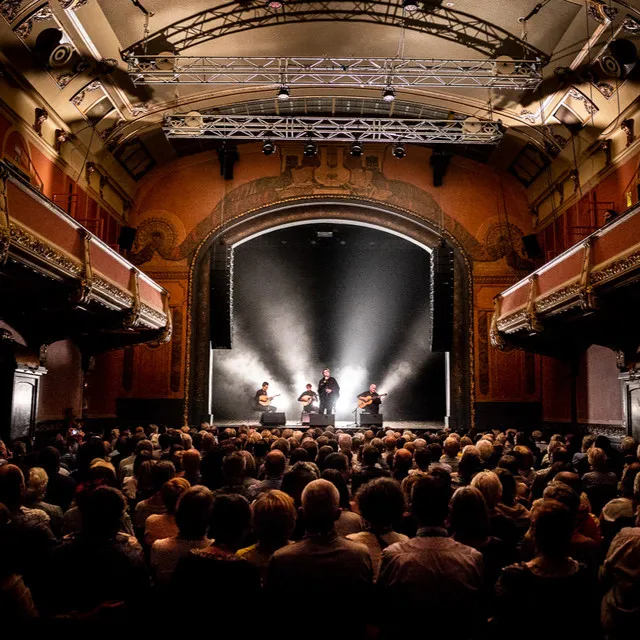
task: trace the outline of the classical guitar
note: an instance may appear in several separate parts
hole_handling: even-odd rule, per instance
[[[386,393],[384,394],[379,394],[375,397],[370,395],[364,396],[358,398],[358,409],[362,409],[371,404],[376,397],[382,397],[389,395]]]
[[[274,394],[276,395],[270,396],[262,395],[258,397],[258,403],[262,406],[269,406],[272,399],[282,394]]]
[[[303,394],[299,399],[303,406],[308,406],[314,403],[316,400],[315,396],[311,394]]]

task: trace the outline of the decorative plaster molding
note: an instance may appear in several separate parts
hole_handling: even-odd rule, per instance
[[[86,94],[97,90],[103,88],[102,82],[98,79],[94,79],[84,87],[69,100],[75,106],[79,108],[83,101],[86,96]]]
[[[592,116],[596,114],[599,110],[598,108],[588,97],[575,87],[571,87],[568,92],[568,95],[574,99],[582,102],[587,113]]]
[[[34,22],[41,22],[49,20],[53,18],[53,13],[49,4],[45,4],[35,12],[29,16],[14,29],[14,33],[23,40],[24,40],[30,36]]]

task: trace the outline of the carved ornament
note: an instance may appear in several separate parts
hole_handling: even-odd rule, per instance
[[[7,196],[7,181],[8,173],[5,167],[0,167],[0,266],[5,264],[8,258],[11,238],[10,226]]]
[[[626,147],[629,147],[633,143],[635,139],[634,130],[634,124],[635,122],[633,118],[629,118],[622,121],[620,126],[621,130],[625,133],[626,137]]]
[[[595,284],[607,281],[621,275],[626,272],[638,268],[640,265],[640,251],[637,251],[622,259],[613,262],[601,270],[596,271],[591,274],[591,282]]]
[[[574,99],[582,102],[587,113],[592,116],[596,114],[599,110],[597,106],[584,94],[580,91],[574,87],[573,87],[568,90],[568,95]]]
[[[48,3],[43,6],[21,23],[14,29],[14,33],[24,40],[31,34],[34,22],[42,22],[47,21],[53,18],[53,12]]]

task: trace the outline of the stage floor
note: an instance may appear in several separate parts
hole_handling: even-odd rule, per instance
[[[444,423],[435,421],[384,421],[382,428],[401,432],[405,430],[416,431],[430,430],[431,431],[438,431],[444,428]],[[259,421],[255,420],[233,420],[215,419],[212,424],[218,427],[236,427],[240,426],[261,427]],[[360,427],[349,421],[335,421],[335,429],[352,430],[369,427]],[[309,425],[294,421],[287,421],[286,427],[292,428],[307,429]]]

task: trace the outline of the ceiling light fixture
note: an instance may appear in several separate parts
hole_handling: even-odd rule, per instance
[[[403,0],[403,9],[408,13],[413,13],[417,11],[418,11],[419,7],[418,3],[414,0]]]
[[[278,91],[278,92],[277,96],[278,100],[284,101],[289,100],[290,96],[290,92],[288,87],[286,86],[281,86]]]
[[[317,151],[317,146],[314,142],[310,141],[308,141],[304,146],[304,152],[303,152],[305,157],[314,157],[317,155],[318,149]]]
[[[269,156],[273,154],[276,150],[276,146],[272,141],[267,139],[268,140],[265,140],[262,147],[262,151],[265,156]]]
[[[284,1],[280,0],[269,0],[267,3],[267,8],[274,11],[282,8],[284,4]]]
[[[407,155],[405,147],[403,143],[397,143],[394,145],[393,152],[393,156],[398,159],[402,159],[403,158]]]
[[[354,141],[351,146],[350,153],[350,155],[357,158],[362,156],[363,150],[363,148],[360,142],[356,141]]]
[[[383,99],[384,101],[389,103],[394,101],[395,99],[395,91],[392,87],[388,86],[390,87],[385,88],[383,92]]]

